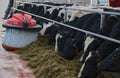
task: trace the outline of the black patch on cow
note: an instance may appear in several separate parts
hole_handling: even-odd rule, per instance
[[[71,59],[75,57],[76,55],[75,51],[76,51],[75,47],[73,46],[74,42],[72,38],[69,38],[65,40],[65,44],[63,49],[60,53],[61,56],[66,59]]]
[[[118,49],[117,49],[108,56],[102,61],[100,63],[98,66],[99,70],[104,71],[118,72],[120,72],[120,48]]]

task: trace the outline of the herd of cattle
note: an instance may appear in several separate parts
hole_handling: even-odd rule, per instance
[[[33,16],[34,19],[38,21],[36,22],[42,26],[42,30],[40,31],[41,35],[49,34],[49,44],[55,43],[55,50],[59,52],[60,56],[61,56],[64,58],[69,60],[74,58],[76,56],[82,55],[80,56],[80,60],[83,64],[78,75],[78,78],[97,78],[98,74],[102,71],[107,71],[120,72],[120,65],[119,67],[120,61],[120,48],[118,43],[114,43],[114,42],[102,39],[95,36],[90,35],[89,33],[85,33],[69,28],[66,27],[40,18],[36,17]],[[116,39],[120,40],[120,16],[114,15],[105,15],[105,17],[103,25],[100,25],[100,19],[101,17],[99,13],[81,12],[82,11],[67,10],[67,17],[68,18],[64,19],[65,14],[64,9],[59,8],[55,7],[48,7],[44,8],[43,6],[32,5],[28,4],[26,4],[18,6],[18,10],[19,9],[47,18],[63,23],[68,25],[82,29],[99,34]],[[120,11],[109,9],[103,8],[105,9],[101,9],[105,11],[116,12],[120,12]],[[67,5],[67,7],[73,7],[76,5]],[[51,4],[54,5],[61,6],[62,4],[56,5],[58,4]]]

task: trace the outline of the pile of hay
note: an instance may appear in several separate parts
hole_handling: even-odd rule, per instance
[[[33,72],[36,76],[36,78],[77,78],[77,76],[79,72],[81,65],[79,61],[80,60],[76,58],[72,60],[68,60],[64,59],[61,57],[59,55],[54,49],[54,45],[48,45],[48,37],[46,36],[42,36],[44,37],[41,37],[36,41],[19,51],[15,52],[18,54],[20,54],[20,58],[26,61],[28,61],[28,66],[32,68],[33,70]],[[110,73],[106,72],[108,73],[105,73],[105,78],[120,78],[115,76],[117,74]],[[97,78],[101,78],[100,76]]]
[[[36,78],[77,78],[77,76],[79,72],[80,66],[79,59],[69,60],[71,61],[66,60],[61,57],[60,57],[58,53],[54,51],[54,45],[48,45],[47,39],[48,40],[46,36],[42,37],[41,37],[36,41],[19,51],[16,52],[21,55],[20,58],[24,60],[28,61],[28,66],[32,68],[33,70],[33,72],[36,76]]]

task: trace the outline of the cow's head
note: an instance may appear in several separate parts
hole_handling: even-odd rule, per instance
[[[97,78],[97,76],[99,73],[98,68],[97,70],[97,65],[96,58],[97,60],[96,54],[95,56],[93,52],[90,52],[85,62],[82,66],[78,75],[78,78]]]
[[[71,59],[75,57],[78,53],[77,49],[76,51],[76,47],[75,40],[72,38],[67,38],[65,41],[64,46],[61,52],[60,53],[61,56],[66,59]]]

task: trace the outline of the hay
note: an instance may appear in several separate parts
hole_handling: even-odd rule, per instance
[[[32,68],[33,70],[33,72],[36,76],[36,78],[77,78],[77,77],[80,67],[79,59],[69,60],[71,61],[67,60],[66,60],[61,57],[60,57],[58,53],[54,51],[54,45],[48,45],[48,41],[47,43],[48,37],[46,36],[42,36],[44,37],[41,37],[36,41],[19,51],[15,52],[21,55],[20,58],[24,60],[28,61],[28,66]]]
[[[80,70],[81,64],[79,63],[79,59],[68,60],[64,59],[61,57],[60,57],[58,53],[54,51],[54,45],[48,45],[48,37],[46,36],[42,36],[44,37],[41,37],[36,41],[32,43],[26,47],[21,50],[16,52],[18,54],[20,54],[20,58],[26,61],[28,61],[28,66],[32,68],[33,72],[36,76],[36,78],[77,78],[78,72],[79,74],[79,68]],[[116,74],[114,74],[110,72],[105,72],[105,78],[120,78],[115,76],[119,74],[114,73]],[[102,78],[100,77],[98,76],[98,78]]]

